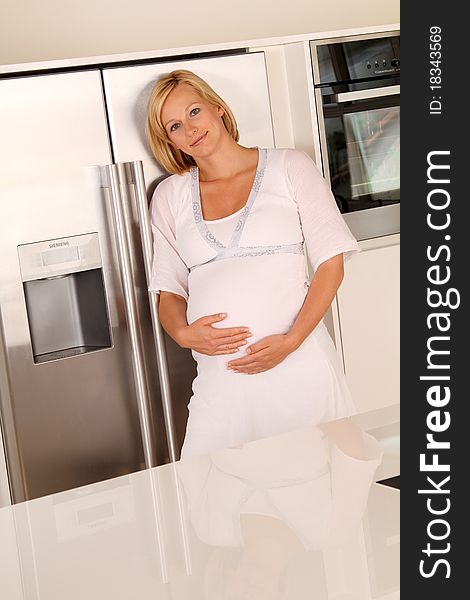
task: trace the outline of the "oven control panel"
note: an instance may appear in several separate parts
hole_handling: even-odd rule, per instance
[[[392,35],[384,37],[377,37],[354,39],[349,38],[335,41],[319,42],[311,42],[313,60],[317,54],[318,74],[315,84],[322,86],[338,83],[351,83],[372,77],[391,76],[399,76],[400,70],[400,35]]]

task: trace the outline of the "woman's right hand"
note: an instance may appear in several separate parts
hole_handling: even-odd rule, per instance
[[[246,344],[248,339],[252,334],[248,327],[239,327],[219,328],[213,327],[213,324],[221,321],[228,316],[224,313],[210,315],[201,317],[190,324],[180,328],[177,333],[177,341],[180,346],[190,349],[202,354],[212,356],[232,354],[238,351],[240,347]]]

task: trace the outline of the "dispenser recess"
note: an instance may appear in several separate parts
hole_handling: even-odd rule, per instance
[[[18,250],[34,363],[42,363],[112,347],[112,343],[101,259],[97,233],[83,235],[26,244],[18,246]]]

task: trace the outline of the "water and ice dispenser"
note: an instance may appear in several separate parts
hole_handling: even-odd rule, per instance
[[[18,251],[29,325],[34,363],[40,363],[112,347],[112,343],[104,283],[102,266],[97,233],[81,235],[27,244],[18,246]]]

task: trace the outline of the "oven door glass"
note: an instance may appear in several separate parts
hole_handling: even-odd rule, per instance
[[[387,100],[388,106],[383,106],[384,99],[350,102],[324,106],[325,126],[331,186],[340,210],[344,213],[400,203],[400,110],[398,104],[398,96],[393,102],[390,96]]]

